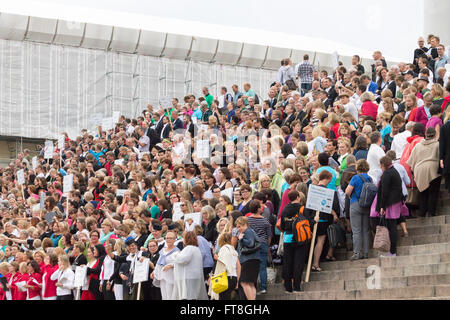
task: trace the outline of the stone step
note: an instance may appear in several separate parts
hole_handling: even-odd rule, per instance
[[[450,224],[437,225],[421,226],[412,227],[408,227],[408,221],[407,223],[407,228],[409,236],[425,235],[436,234],[450,234]],[[401,235],[402,233],[401,229],[400,225],[398,229]]]
[[[425,299],[444,297],[450,296],[450,284],[436,285],[432,285],[412,286],[399,288],[354,290],[348,291],[306,291],[298,293],[286,294],[284,292],[284,287],[280,284],[269,287],[268,294],[257,296],[257,300],[382,300],[387,299],[391,300],[404,299]]]
[[[438,215],[440,216],[430,217],[421,217],[413,219],[408,219],[406,223],[407,227],[408,228],[421,227],[425,226],[438,225],[450,224],[450,216],[446,215]]]
[[[450,274],[450,263],[442,262],[442,254],[441,257],[441,263],[433,264],[423,264],[400,267],[386,267],[380,268],[381,276],[385,278],[399,277],[403,276],[405,277],[412,276],[427,275],[446,274]],[[351,280],[363,280],[368,277],[367,268],[352,268],[352,269],[336,271],[323,271],[319,273],[311,273],[310,278],[310,282],[319,281],[333,281],[342,280],[346,281]],[[303,273],[303,281],[305,278],[307,273]]]
[[[406,238],[399,236],[397,245],[398,247],[403,246],[410,246],[437,243],[450,242],[450,233],[446,234],[432,234],[426,235],[410,236]]]
[[[439,274],[435,275],[420,275],[416,276],[383,278],[380,279],[380,289],[384,289],[403,288],[411,286],[433,285],[450,284],[450,274]],[[307,283],[303,283],[302,286],[303,291],[307,292],[312,291],[344,291],[365,290],[370,289],[366,279],[359,279],[355,280],[339,280],[317,281],[311,281]]]
[[[421,252],[413,253],[411,255],[407,255],[394,257],[388,257],[372,258],[364,260],[360,260],[352,261],[348,260],[344,261],[326,262],[320,263],[321,269],[327,271],[355,269],[362,268],[366,268],[371,265],[374,265],[384,267],[394,267],[401,266],[401,267],[413,265],[426,264],[434,264],[442,262],[447,262],[448,257],[447,253],[450,252],[446,249],[450,248],[449,242],[444,244],[436,244],[437,246],[433,254],[429,254]]]
[[[448,243],[435,243],[419,245],[411,246],[401,246],[397,248],[397,254],[400,256],[420,254],[426,254],[441,253],[448,252],[445,250],[450,250],[450,242]],[[345,249],[335,249],[334,254],[338,261],[342,261],[349,260],[353,253],[352,251],[348,251]],[[369,258],[379,258],[380,254],[379,250],[371,249],[369,251]]]
[[[433,236],[419,236],[410,240],[403,240],[398,244],[397,251],[397,255],[401,256],[405,255],[409,255],[410,249],[414,250],[414,247],[421,245],[425,245],[429,244],[431,245],[443,243],[436,240],[450,241],[450,233],[441,237],[439,235]],[[334,256],[337,261],[345,261],[350,259],[353,254],[353,251],[348,251],[344,249],[339,249],[334,252]],[[378,258],[382,253],[374,249],[369,249],[369,258]],[[416,243],[415,245],[411,245],[404,242]],[[433,247],[429,249],[433,250]],[[425,244],[421,243],[425,242]]]

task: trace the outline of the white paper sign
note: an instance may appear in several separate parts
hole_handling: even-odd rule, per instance
[[[43,192],[41,192],[40,197],[40,210],[43,210],[45,207],[45,193]]]
[[[334,196],[335,191],[327,188],[319,187],[314,185],[310,185],[308,192],[306,207],[308,209],[327,213],[331,213],[333,204]]]
[[[122,159],[117,159],[119,160],[115,160],[114,163],[116,165],[123,165],[124,160]]]
[[[124,196],[124,195],[127,190],[128,189],[117,189],[116,194],[116,196]]]
[[[181,220],[182,220],[182,219],[184,215],[182,212],[173,212],[172,217],[172,221],[177,222],[175,221]]]
[[[199,127],[199,131],[203,131],[204,132],[208,131],[209,127],[209,125],[205,124],[201,124]]]
[[[226,189],[222,191],[221,190],[221,195],[225,195],[228,196],[231,201],[233,201],[233,188],[230,188]]]
[[[21,170],[17,171],[17,182],[20,186],[21,185],[25,184],[25,180],[24,171],[22,168]]]
[[[203,196],[204,196],[205,199],[210,199],[214,198],[211,190],[209,190],[205,192]]]
[[[46,142],[45,140],[44,154],[44,158],[47,159],[51,159],[53,156],[54,150],[54,146],[52,141],[48,140]]]
[[[337,52],[335,52],[337,51],[333,52],[333,68],[336,69],[338,68],[339,64],[339,57]]]
[[[187,219],[191,218],[195,224],[201,225],[202,212],[196,212],[196,213],[192,213],[186,214],[184,216],[184,221],[189,220]]]
[[[138,260],[136,261],[133,279],[133,283],[136,283],[148,281],[149,273],[149,259],[147,258],[143,258],[145,259],[141,262]]]
[[[105,119],[102,119],[101,127],[102,125],[102,130],[106,130],[104,131],[110,130],[114,128],[114,125],[113,118],[103,118]]]
[[[181,206],[181,202],[176,202],[178,203],[174,203],[173,206],[173,214],[182,214]]]
[[[165,109],[171,109],[173,107],[171,99],[169,96],[161,96],[159,102],[160,100],[160,105]]]
[[[73,174],[64,176],[63,181],[63,193],[67,193],[71,191],[73,191]]]
[[[120,119],[120,111],[114,111],[113,114],[112,118],[114,123],[118,123]]]
[[[64,149],[65,141],[65,137],[66,136],[62,135],[58,138],[58,148],[59,150],[63,150]]]
[[[101,113],[96,113],[91,115],[90,122],[95,125],[99,125],[102,122],[103,116]]]
[[[209,140],[197,140],[196,143],[196,152],[197,158],[202,159],[206,159],[210,157],[210,149]]]
[[[38,164],[38,160],[37,156],[36,156],[32,158],[32,162],[33,170],[35,170],[37,168]]]
[[[77,266],[75,270],[74,285],[75,288],[80,288],[86,285],[87,283],[87,266]]]

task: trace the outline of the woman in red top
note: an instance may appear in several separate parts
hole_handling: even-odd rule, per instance
[[[9,291],[6,291],[6,300],[14,300],[15,295],[17,289],[14,284],[18,277],[19,273],[18,274],[19,264],[14,261],[10,263],[9,270],[9,274],[8,272],[7,277],[8,283],[7,281],[7,286],[9,289]]]
[[[83,290],[81,296],[81,300],[96,300],[96,297],[89,289],[91,282],[91,280],[98,280],[99,276],[97,274],[91,273],[89,276],[88,280],[88,284],[82,288]],[[89,248],[89,249],[87,253],[88,262],[87,266],[92,269],[96,269],[98,265],[99,262],[97,258],[95,257],[94,253],[94,249],[93,247]]]
[[[24,286],[27,282],[29,278],[29,274],[27,272],[27,264],[26,262],[22,262],[19,266],[19,270],[18,274],[17,279],[14,284],[16,289],[15,294],[15,296],[13,296],[13,300],[26,300],[27,296],[27,290]]]
[[[27,300],[41,300],[40,291],[41,293],[42,277],[39,271],[41,271],[39,265],[36,261],[35,262],[34,260],[27,263],[27,271],[29,275],[29,277],[25,286],[27,289]]]
[[[42,270],[43,275],[42,282],[42,290],[41,294],[42,296],[42,300],[56,300],[56,284],[57,280],[51,280],[51,275],[59,268],[58,263],[58,257],[53,253],[45,256],[44,260],[45,266],[43,272]]]
[[[45,257],[45,253],[42,251],[36,251],[33,255],[33,260],[37,262],[40,268],[40,272],[41,276],[43,275],[45,267],[44,259]]]
[[[363,103],[361,107],[360,114],[358,115],[369,116],[373,118],[373,120],[376,120],[378,111],[378,105],[373,102],[375,99],[374,95],[370,92],[366,92],[361,95],[360,100]]]

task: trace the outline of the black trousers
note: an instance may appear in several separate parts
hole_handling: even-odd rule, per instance
[[[107,281],[104,281],[102,285],[102,291],[104,300],[115,300],[115,296],[113,291],[112,290],[112,285],[109,291],[108,289],[107,291],[106,287],[107,285]]]
[[[57,296],[56,300],[73,300],[73,295],[71,294],[67,295],[65,295]]]
[[[237,277],[233,277],[228,277],[228,289],[225,291],[219,294],[219,300],[231,300],[232,292],[235,290],[237,282]]]
[[[284,282],[285,290],[292,292],[292,290],[299,291],[301,290],[300,286],[307,253],[308,249],[307,245],[298,246],[293,244],[285,243],[284,246],[284,261],[282,270]],[[293,288],[292,285],[292,278],[293,280]]]
[[[394,254],[398,253],[397,252],[398,232],[397,227],[398,224],[400,219],[385,219],[386,223],[386,226],[389,232],[389,235],[391,244],[390,249],[390,253]],[[375,234],[376,231],[376,227],[380,224],[380,218],[378,217],[376,218],[371,218],[371,224],[372,230]]]
[[[437,204],[441,182],[442,177],[441,176],[430,182],[430,184],[428,188],[422,192],[419,193],[419,214],[423,216],[427,213],[432,216],[436,215]]]
[[[149,281],[143,282],[142,283],[141,288],[142,290],[143,300],[162,300],[160,288],[156,287],[154,287],[152,283],[154,281],[151,279],[147,280]]]

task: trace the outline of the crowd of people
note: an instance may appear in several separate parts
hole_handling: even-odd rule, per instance
[[[317,237],[313,247],[312,272],[321,272],[321,261],[335,261],[333,244],[329,238],[330,227],[338,227],[353,240],[343,245],[353,253],[351,260],[367,259],[375,226],[382,224],[388,227],[391,246],[385,256],[396,256],[398,236],[408,237],[407,218],[437,214],[436,204],[443,176],[446,190],[450,190],[450,86],[445,67],[450,61],[438,37],[430,35],[427,48],[422,37],[412,63],[400,63],[389,68],[381,52],[374,52],[372,70],[366,70],[355,55],[351,66],[339,65],[333,73],[315,69],[307,54],[296,67],[290,59],[282,59],[277,81],[267,85],[267,92],[254,93],[250,83],[221,88],[219,97],[213,97],[206,86],[200,96],[186,95],[182,101],[173,97],[171,106],[149,105],[137,119],[121,117],[111,130],[98,129],[94,134],[83,129],[78,137],[64,136],[64,146],[47,158],[46,148],[34,159],[27,149],[5,168],[0,169],[0,300],[126,300],[133,299],[156,300],[254,299],[267,292],[274,265],[282,265],[282,277],[286,293],[301,291],[302,276],[311,246],[307,230],[317,224]],[[334,198],[331,213],[317,212],[305,207],[310,185],[334,190]],[[148,279],[137,284],[133,280],[136,264],[149,263]],[[74,287],[75,269],[87,266],[84,287]],[[224,290],[216,290],[211,279],[225,272],[228,283]],[[294,226],[303,224],[306,238],[300,240]],[[70,191],[65,190],[65,175],[74,177]],[[24,183],[19,184],[19,170],[24,170]]]

